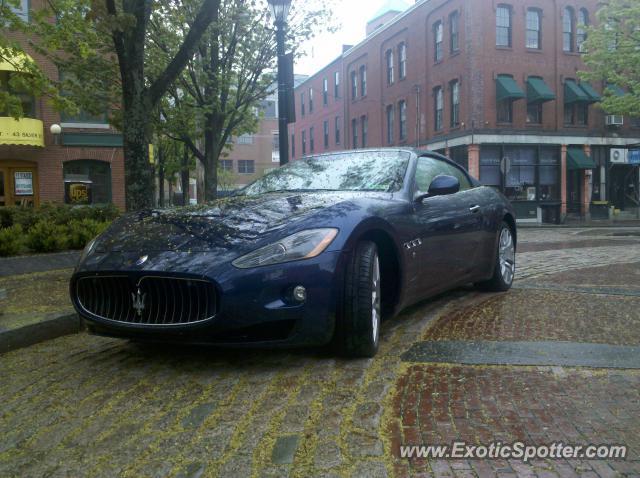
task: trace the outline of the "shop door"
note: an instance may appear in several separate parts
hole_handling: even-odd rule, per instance
[[[5,194],[8,189],[6,182],[7,174],[6,175],[6,170],[2,168],[0,168],[0,207],[6,205],[6,198]]]
[[[29,166],[20,166],[18,161],[9,165],[3,165],[0,169],[0,207],[7,206],[33,207],[38,205],[38,197],[37,186],[38,182],[37,175],[37,168]]]
[[[576,213],[580,214],[581,210],[581,184],[582,170],[569,170],[567,173],[567,211],[570,213]]]
[[[611,168],[610,177],[610,185],[611,183],[610,197],[611,201],[617,209],[624,211],[636,208],[640,206],[638,192],[638,169],[640,166],[630,165],[615,165]]]

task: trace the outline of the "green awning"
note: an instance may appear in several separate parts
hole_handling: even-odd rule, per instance
[[[496,83],[496,95],[497,101],[501,101],[507,99],[511,99],[513,100],[525,98],[525,94],[520,88],[512,77],[508,76],[498,76]]]
[[[584,150],[578,147],[568,148],[567,157],[567,170],[582,170],[593,169],[597,168],[595,161],[585,154]]]
[[[580,86],[583,91],[589,96],[589,102],[591,103],[595,103],[601,101],[601,97],[589,83],[581,83]]]
[[[66,133],[62,132],[62,143],[64,146],[75,147],[112,147],[114,148],[123,147],[123,138],[122,134],[111,134],[89,133]]]
[[[527,81],[527,99],[528,103],[545,102],[555,100],[556,96],[547,84],[546,84],[542,78],[534,77],[529,77]]]
[[[564,100],[565,104],[582,103],[586,103],[590,102],[590,98],[587,94],[575,81],[571,80],[567,80],[565,83],[565,96]]]

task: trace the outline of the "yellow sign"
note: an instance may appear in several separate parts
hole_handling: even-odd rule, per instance
[[[13,71],[24,72],[29,64],[34,62],[32,58],[27,54],[23,52],[6,48],[0,48],[0,71]]]
[[[8,117],[0,117],[0,145],[19,145],[45,147],[43,121],[35,119],[23,118],[18,120]]]
[[[154,145],[153,144],[149,144],[149,160],[150,164],[155,164],[154,147]]]
[[[87,185],[83,184],[72,184],[70,190],[70,198],[72,202],[77,203],[83,203],[88,202],[89,198],[89,189]]]
[[[91,183],[83,182],[65,182],[65,196],[66,194],[65,202],[68,204],[72,204],[76,205],[83,204],[92,204]]]

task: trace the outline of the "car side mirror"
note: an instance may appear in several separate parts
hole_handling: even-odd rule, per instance
[[[460,183],[459,179],[453,176],[445,175],[440,175],[433,179],[430,185],[427,193],[420,193],[415,197],[416,202],[421,202],[425,199],[431,197],[449,195],[454,194],[460,191]]]
[[[453,176],[445,175],[438,175],[432,182],[429,188],[428,194],[432,197],[435,196],[440,196],[454,194],[460,191],[460,183],[459,179]]]

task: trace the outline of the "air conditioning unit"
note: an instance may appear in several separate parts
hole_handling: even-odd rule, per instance
[[[606,125],[609,126],[620,126],[624,124],[624,117],[621,115],[608,115],[605,117]]]
[[[627,162],[627,151],[626,149],[616,148],[612,148],[610,152],[610,162],[613,164],[626,164]]]

